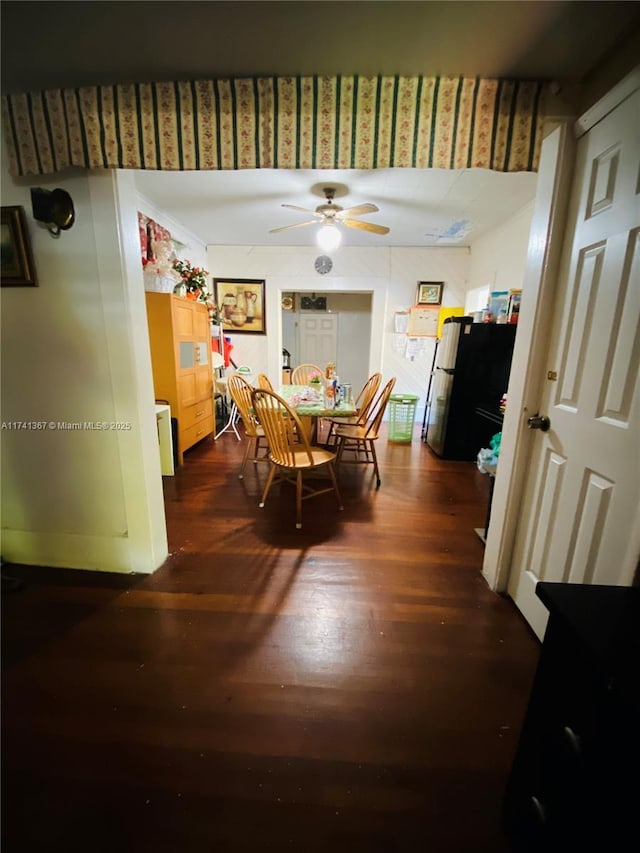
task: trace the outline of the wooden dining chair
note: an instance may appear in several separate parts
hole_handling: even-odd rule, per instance
[[[237,409],[243,424],[247,440],[238,478],[242,480],[247,461],[251,458],[254,463],[267,460],[267,441],[264,431],[252,411],[252,393],[254,389],[240,374],[235,373],[228,380],[228,391]],[[253,445],[253,457],[249,457]]]
[[[370,410],[373,404],[382,379],[382,374],[378,372],[374,372],[367,380],[362,387],[356,398],[355,405],[356,412],[352,415],[347,415],[343,416],[335,415],[324,419],[329,425],[329,429],[326,440],[326,445],[331,447],[331,444],[337,445],[337,441],[335,437],[335,426],[352,424],[363,425],[366,421]]]
[[[364,424],[348,424],[336,426],[335,431],[337,442],[336,464],[344,463],[357,464],[373,464],[377,489],[381,485],[381,481],[375,447],[375,443],[379,436],[380,427],[392,391],[396,381],[394,376],[387,383],[377,397],[371,408]],[[345,453],[353,454],[353,458],[347,459],[343,458]]]
[[[324,377],[324,370],[316,365],[309,363],[299,365],[293,369],[291,376],[291,384],[296,385],[308,385],[310,375],[315,371],[318,371]]]
[[[284,399],[274,392],[263,389],[254,389],[252,396],[253,410],[266,435],[269,448],[268,455],[271,467],[259,506],[263,508],[277,472],[279,476],[278,480],[295,481],[296,487],[296,528],[302,528],[302,501],[331,491],[335,492],[338,502],[339,510],[343,509],[342,502],[334,469],[335,453],[324,448],[310,444],[297,414]],[[303,474],[325,468],[331,480],[331,486],[313,486],[303,482]]]
[[[259,373],[257,377],[257,384],[258,388],[260,388],[271,391],[275,390],[271,381],[267,375],[263,373]]]

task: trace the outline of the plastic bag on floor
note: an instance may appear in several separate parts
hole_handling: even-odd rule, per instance
[[[493,475],[495,473],[500,451],[502,433],[501,432],[494,435],[491,439],[489,448],[481,448],[477,456],[477,467],[481,472]]]

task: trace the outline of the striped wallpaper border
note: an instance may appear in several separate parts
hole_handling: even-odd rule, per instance
[[[538,170],[542,132],[541,99],[543,82],[456,77],[350,76],[294,76],[142,83],[60,89],[2,96],[2,119],[11,175],[22,176],[55,173],[71,167],[170,170],[228,170],[264,168],[322,169],[429,168],[457,169],[482,168],[505,172]]]

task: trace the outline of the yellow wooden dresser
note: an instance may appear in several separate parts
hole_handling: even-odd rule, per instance
[[[171,417],[177,419],[177,456],[179,464],[183,463],[183,453],[200,440],[215,432],[215,421],[213,407],[210,324],[207,308],[204,304],[167,293],[145,292],[155,394],[156,400],[166,400],[171,408]]]

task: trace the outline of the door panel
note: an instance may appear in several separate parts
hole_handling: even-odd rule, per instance
[[[580,139],[547,366],[550,377],[540,399],[540,413],[550,417],[551,430],[536,433],[515,545],[509,592],[539,637],[544,633],[548,613],[533,593],[538,580],[630,585],[635,561],[628,546],[640,503],[640,427],[638,376],[640,357],[640,198],[638,194],[640,143],[640,94],[638,90]]]
[[[329,362],[336,363],[337,359],[337,314],[323,313],[317,312],[313,314],[301,314],[299,328],[299,363],[310,363],[315,364],[322,368]]]
[[[182,304],[176,299],[173,304],[175,323],[175,332],[178,337],[188,338],[192,339],[195,335],[194,324],[194,311],[192,302],[186,301]]]
[[[621,331],[611,341],[606,356],[597,414],[601,418],[608,418],[625,427],[629,424],[634,385],[637,378],[640,365],[640,347],[637,325],[634,329],[634,320],[638,313],[638,283],[640,279],[640,227],[630,232],[617,306],[613,326]]]

